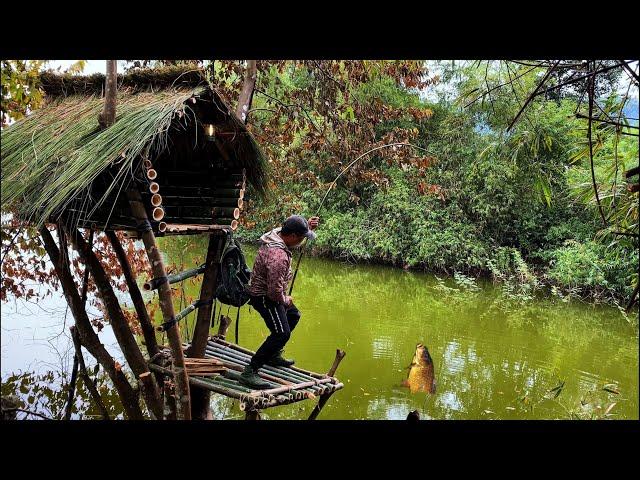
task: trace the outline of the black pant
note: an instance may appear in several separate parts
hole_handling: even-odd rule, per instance
[[[250,305],[259,312],[265,322],[271,333],[258,349],[252,358],[250,364],[256,370],[261,367],[269,360],[277,354],[285,345],[289,339],[300,318],[301,314],[297,308],[292,304],[288,307],[278,303],[274,302],[265,296],[252,296],[249,301]]]

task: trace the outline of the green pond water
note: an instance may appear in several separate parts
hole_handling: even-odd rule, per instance
[[[303,315],[286,348],[285,356],[296,360],[298,367],[325,373],[334,359],[336,348],[344,349],[347,354],[335,375],[346,385],[329,400],[319,419],[404,419],[410,411],[418,409],[422,418],[443,419],[546,419],[601,418],[608,408],[610,419],[638,419],[638,332],[615,308],[541,298],[521,304],[505,299],[499,287],[480,280],[476,291],[462,288],[451,279],[441,281],[434,275],[402,271],[391,267],[347,264],[332,260],[304,257],[292,296]],[[419,341],[427,346],[434,362],[437,387],[436,394],[413,393],[401,386]],[[206,248],[203,240],[191,236],[190,240],[173,239],[164,243],[169,262],[188,269],[202,262]],[[255,351],[268,334],[268,330],[258,313],[246,306],[240,312],[239,341],[241,346]],[[316,402],[306,401],[267,410],[262,418],[302,419],[307,417]],[[213,406],[217,418],[242,418],[236,402],[214,395]],[[198,295],[200,278],[185,282],[183,306]],[[191,314],[180,326],[183,338],[192,334],[195,315]],[[256,247],[245,246],[249,267],[253,264]],[[233,341],[235,325],[231,326],[227,338]],[[233,306],[228,313],[235,322],[236,310]]]

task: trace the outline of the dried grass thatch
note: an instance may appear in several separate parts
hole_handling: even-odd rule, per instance
[[[203,116],[215,118],[240,134],[229,143],[229,152],[236,167],[246,168],[248,180],[258,193],[263,193],[266,185],[266,161],[259,147],[240,121],[213,89],[204,84],[201,72],[175,68],[162,70],[155,75],[149,71],[119,77],[116,122],[103,131],[98,128],[98,116],[104,104],[100,94],[105,76],[78,77],[43,75],[42,84],[48,96],[48,104],[2,132],[1,182],[1,207],[3,212],[13,211],[37,226],[62,214],[69,205],[88,194],[94,181],[108,173],[109,183],[101,192],[101,198],[86,207],[95,210],[111,195],[120,191],[140,172],[142,158],[167,157],[169,133],[196,136]],[[198,98],[198,106],[192,103],[191,98]]]

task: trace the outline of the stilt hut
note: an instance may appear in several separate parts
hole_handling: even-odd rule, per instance
[[[258,409],[322,395],[324,399],[342,386],[334,377],[300,370],[261,372],[275,387],[266,393],[250,391],[238,383],[238,373],[250,352],[223,343],[224,332],[213,338],[208,337],[218,264],[225,239],[238,225],[247,189],[261,196],[266,188],[266,159],[253,137],[207,80],[201,69],[170,68],[135,71],[117,78],[116,121],[104,129],[97,122],[103,106],[104,75],[75,76],[46,73],[40,77],[47,104],[2,132],[2,212],[9,212],[39,229],[46,249],[53,262],[71,308],[82,343],[97,359],[108,358],[89,324],[63,254],[62,241],[67,235],[95,280],[118,341],[156,417],[163,416],[157,400],[167,390],[160,383],[171,377],[175,392],[177,418],[190,418],[191,404],[188,384],[202,391],[210,391],[241,399],[248,410],[247,418],[256,418]],[[106,232],[119,258],[143,330],[150,360],[143,360],[99,261],[77,228]],[[169,345],[166,350],[156,344],[155,334],[131,268],[114,232],[121,231],[143,240],[153,273],[148,289],[157,289]],[[181,275],[168,277],[155,240],[157,236],[210,233],[205,265]],[[203,273],[200,299],[188,310],[175,314],[169,284]],[[182,344],[178,320],[197,308],[198,315],[192,343]],[[132,393],[106,359],[103,364],[123,399]],[[59,250],[45,225],[57,224],[61,248]],[[203,359],[203,365],[185,359],[185,346],[188,357]],[[128,416],[137,417],[134,404]]]
[[[2,134],[2,206],[11,205],[16,213],[37,225],[47,221],[62,221],[71,226],[111,230],[136,231],[136,222],[125,193],[132,188],[139,190],[155,236],[205,231],[213,225],[236,227],[248,182],[259,195],[264,192],[266,179],[264,155],[244,125],[206,80],[201,70],[167,69],[135,72],[118,77],[117,113],[115,125],[101,130],[96,120],[103,106],[104,75],[74,76],[47,73],[40,76],[47,104]]]

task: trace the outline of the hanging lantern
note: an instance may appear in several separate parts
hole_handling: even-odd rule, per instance
[[[212,124],[203,124],[205,132],[206,139],[209,141],[213,141],[215,140],[216,130],[214,125]]]

